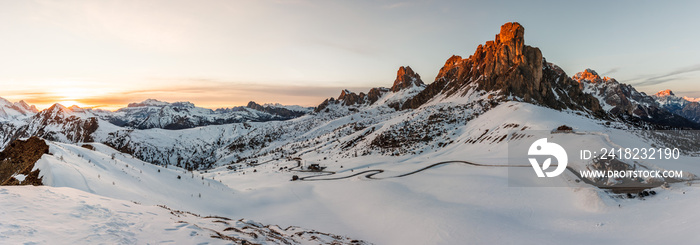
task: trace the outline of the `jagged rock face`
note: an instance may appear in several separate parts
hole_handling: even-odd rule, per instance
[[[497,91],[504,96],[514,96],[522,99],[523,101],[542,105],[556,109],[571,109],[588,111],[597,116],[605,115],[594,97],[582,93],[577,83],[567,76],[560,68],[546,62],[538,48],[528,46],[524,44],[524,28],[515,21],[502,26],[500,33],[496,35],[494,41],[487,41],[485,45],[479,45],[473,55],[465,59],[459,56],[453,56],[449,58],[441,69],[434,83],[430,84],[418,95],[404,103],[402,109],[417,108],[438,94],[452,96],[458,93],[467,93],[467,87],[474,84],[477,89],[487,91]]]
[[[396,79],[393,85],[389,91],[397,92],[403,89],[408,88],[415,86],[423,86],[424,84],[419,75],[412,70],[409,66],[401,66],[398,71]]]
[[[485,45],[479,45],[474,54],[467,59],[462,59],[458,56],[451,57],[440,71],[437,78],[450,81],[446,88],[448,95],[455,93],[465,85],[476,81],[480,89],[489,91],[501,89],[514,90],[525,87],[535,90],[539,90],[543,63],[542,56],[539,49],[524,45],[524,29],[519,23],[507,23],[501,27],[501,32],[497,34],[494,41],[487,41]]]
[[[655,96],[659,97],[668,96],[675,96],[675,94],[669,89],[661,91],[660,91],[655,94]]]
[[[99,128],[98,118],[94,117],[81,117],[77,115],[71,110],[59,104],[54,104],[53,106],[34,115],[31,119],[30,123],[22,127],[18,132],[18,137],[28,137],[35,136],[54,141],[83,142],[93,142],[92,134]]]
[[[371,88],[367,95],[369,100],[370,104],[372,104],[379,100],[379,98],[389,91],[391,91],[389,89],[381,87],[377,88]]]
[[[606,77],[601,77],[593,70],[588,69],[578,73],[572,77],[578,82],[580,87],[584,92],[592,95],[598,98],[603,109],[613,116],[627,118],[630,116],[638,118],[644,121],[666,126],[681,127],[689,127],[694,128],[698,126],[682,116],[680,112],[674,114],[672,112],[660,105],[655,96],[649,96],[642,92],[640,92],[630,85],[621,83],[612,78]],[[671,90],[664,93],[672,94]]]
[[[391,88],[377,87],[370,89],[367,94],[361,92],[357,94],[346,89],[342,91],[337,100],[327,99],[316,107],[313,111],[318,112],[324,111],[331,104],[340,104],[344,106],[363,105],[372,105],[388,92],[397,93],[404,91],[408,91],[407,94],[403,94],[403,99],[413,95],[425,87],[425,85],[421,79],[419,74],[414,72],[409,66],[401,66],[397,72],[397,76]],[[396,109],[400,107],[400,103],[393,101],[388,106]],[[412,88],[419,88],[414,90],[407,90]],[[400,97],[396,99],[402,100]]]
[[[615,115],[622,114],[626,114],[641,117],[649,117],[653,114],[657,113],[658,108],[654,99],[646,94],[638,92],[636,89],[629,85],[620,83],[613,78],[605,77],[601,78],[594,70],[588,69],[573,76],[578,83],[582,90],[599,98],[601,103],[606,110]]]
[[[44,141],[36,137],[32,137],[26,140],[17,140],[13,142],[4,150],[0,154],[0,185],[17,185],[21,184],[28,185],[42,185],[41,180],[39,177],[39,170],[33,171],[34,163],[40,159],[42,155],[49,152],[49,147]],[[11,176],[16,173],[25,175],[27,177],[21,182]]]
[[[615,80],[611,78],[607,77],[600,77],[597,72],[589,68],[580,73],[575,74],[572,78],[581,84],[582,89],[583,87],[584,83],[588,83],[599,84],[615,82]]]
[[[694,122],[699,123],[700,123],[700,103],[696,102],[691,102],[687,104],[686,104],[678,114]]]
[[[342,105],[348,106],[357,104],[361,104],[365,102],[366,95],[363,93],[357,94],[348,90],[343,90],[339,96],[337,101],[342,101]]]
[[[314,113],[315,111],[317,113],[322,111],[328,107],[331,103],[335,103],[335,99],[331,97],[330,99],[326,99],[314,109]]]

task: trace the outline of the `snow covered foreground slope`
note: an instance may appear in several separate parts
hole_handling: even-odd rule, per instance
[[[401,178],[384,178],[412,172],[442,161],[465,160],[479,163],[505,166],[507,161],[507,145],[494,140],[511,133],[512,129],[504,125],[516,124],[536,130],[550,130],[564,123],[578,130],[600,132],[618,144],[640,142],[639,138],[625,131],[606,126],[603,122],[570,112],[562,112],[525,103],[509,102],[495,107],[466,125],[450,129],[457,133],[454,143],[442,148],[432,145],[423,146],[423,153],[402,156],[372,155],[349,158],[338,157],[322,159],[329,154],[310,151],[303,156],[307,163],[320,163],[337,174],[318,178],[353,176],[339,180],[289,181],[294,174],[304,178],[315,174],[291,170],[297,163],[285,160],[274,160],[252,164],[239,164],[213,169],[206,172],[190,172],[171,166],[167,168],[151,165],[98,143],[92,143],[93,150],[70,144],[49,142],[51,155],[45,155],[36,165],[44,178],[44,184],[57,187],[70,187],[112,198],[139,202],[145,205],[163,204],[174,209],[185,210],[200,214],[236,218],[248,218],[285,227],[292,225],[338,234],[381,244],[501,244],[505,243],[588,244],[593,241],[621,244],[686,241],[693,238],[692,228],[699,223],[695,205],[700,196],[694,188],[675,183],[669,189],[655,188],[658,194],[645,200],[621,198],[586,184],[574,182],[574,176],[568,175],[561,179],[563,187],[510,187],[507,167],[476,166],[457,163],[441,165]],[[697,157],[689,157],[680,162],[654,162],[645,164],[668,169],[680,169],[697,174]],[[365,174],[351,176],[366,170],[383,170],[372,180]],[[490,139],[473,143],[464,143],[480,136]],[[595,143],[603,146],[611,142],[602,140]],[[568,137],[564,134],[551,137]]]
[[[217,181],[179,169],[163,168],[146,163],[99,144],[81,146],[49,142],[49,152],[36,162],[34,169],[39,169],[43,184],[54,187],[4,187],[0,194],[8,194],[3,198],[3,220],[9,221],[6,228],[0,221],[0,231],[0,242],[9,241],[52,243],[61,241],[91,244],[104,242],[118,244],[163,243],[206,243],[223,244],[247,242],[255,244],[315,244],[319,243],[362,244],[366,242],[345,237],[295,227],[283,228],[261,224],[250,220],[232,220],[226,217],[205,215],[201,216],[186,210],[197,210],[204,214],[240,214],[231,203],[237,199],[233,190]],[[67,222],[80,224],[57,229],[53,226]],[[46,222],[49,226],[43,226],[38,222]],[[57,220],[45,220],[47,216]],[[29,218],[23,215],[31,212]]]
[[[266,226],[250,220],[232,220],[226,217],[210,216],[201,216],[193,213],[170,209],[164,206],[145,206],[137,203],[109,198],[84,192],[71,188],[35,187],[26,186],[22,187],[0,187],[0,204],[3,208],[1,212],[3,219],[0,223],[0,241],[4,244],[233,244],[239,244],[244,241],[256,244],[316,244],[320,243],[353,244],[364,244],[360,241],[354,242],[347,238],[303,229],[297,227],[281,228],[277,226]]]

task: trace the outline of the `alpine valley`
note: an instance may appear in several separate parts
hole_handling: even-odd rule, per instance
[[[697,241],[695,229],[700,223],[696,205],[700,200],[700,192],[691,187],[700,173],[700,150],[697,131],[700,127],[700,100],[676,96],[670,89],[651,95],[589,69],[569,76],[558,65],[547,62],[539,48],[525,45],[525,28],[516,22],[504,24],[494,39],[479,45],[471,56],[450,56],[430,84],[408,66],[399,67],[395,81],[366,91],[341,91],[337,98],[328,98],[314,108],[250,102],[247,106],[211,110],[186,102],[170,103],[151,99],[114,111],[56,105],[40,111],[24,102],[0,101],[0,181],[4,186],[0,187],[0,244],[30,243],[75,242],[133,244],[155,243],[268,244],[572,244],[597,242],[620,244]],[[549,131],[548,138],[594,148],[629,147],[649,148],[673,143],[682,145],[680,159],[619,160],[615,165],[570,159],[569,171],[556,180],[562,187],[525,188],[509,185],[509,145],[533,140],[530,131]],[[655,195],[612,191],[619,183],[613,179],[583,178],[574,172],[589,169],[616,169],[682,170],[683,175],[672,179],[640,178]],[[72,229],[51,227],[47,224],[67,224]],[[41,187],[14,187],[9,185],[32,185]]]

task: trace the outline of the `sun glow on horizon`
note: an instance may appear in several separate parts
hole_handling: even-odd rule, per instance
[[[73,106],[77,106],[83,108],[89,107],[90,106],[81,103],[77,101],[60,101],[56,103],[63,105],[68,108],[72,107]]]
[[[35,95],[33,99],[28,99],[29,104],[33,101],[35,102],[38,109],[40,110],[48,108],[57,103],[67,107],[77,106],[81,108],[92,108],[111,109],[117,105],[105,104],[100,102],[101,98],[106,97],[110,97],[109,95],[115,93],[110,91],[110,89],[91,86],[88,84],[82,82],[68,81],[61,81],[59,82],[55,82],[51,85],[58,85],[58,87],[49,88],[45,92],[41,92],[40,95]]]

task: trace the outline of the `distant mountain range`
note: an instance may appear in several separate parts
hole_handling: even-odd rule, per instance
[[[302,116],[314,109],[298,106],[286,106],[278,104],[271,104],[261,105],[251,101],[248,105],[230,108],[220,108],[215,110],[198,107],[189,102],[177,102],[171,103],[150,99],[137,103],[130,103],[127,107],[112,111],[72,106],[68,108],[59,104],[55,104],[49,108],[39,112],[35,106],[29,106],[23,101],[12,103],[0,97],[0,120],[5,122],[22,120],[34,117],[44,118],[46,114],[57,115],[61,117],[72,116],[83,118],[96,117],[110,122],[117,126],[141,129],[157,128],[170,129],[182,129],[202,126],[246,122],[256,122],[278,120],[286,120]]]

